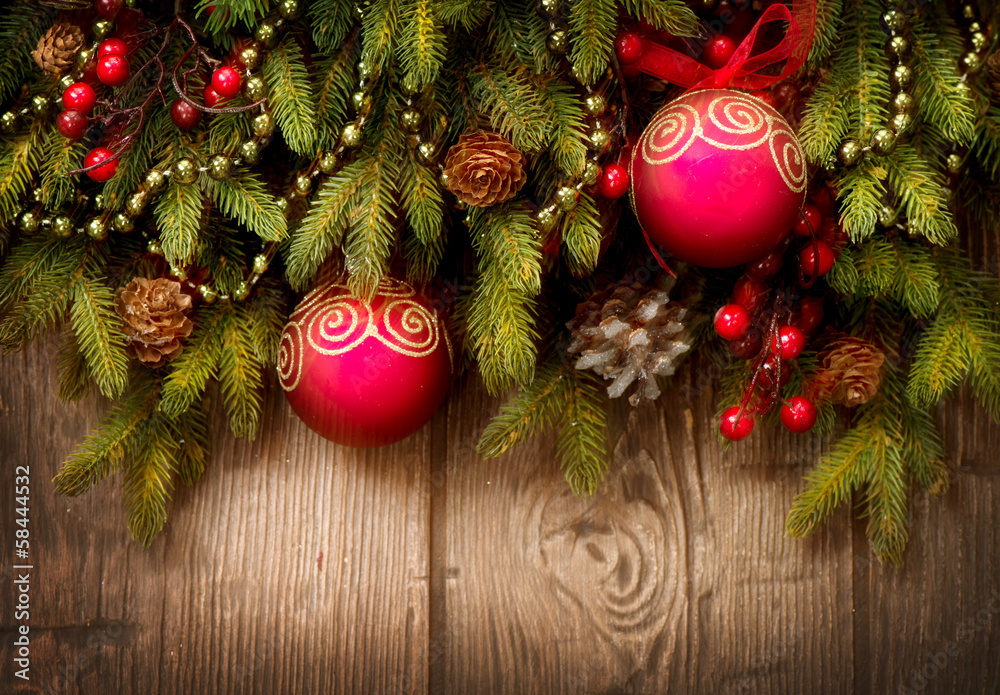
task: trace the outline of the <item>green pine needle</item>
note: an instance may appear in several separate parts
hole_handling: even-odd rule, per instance
[[[316,111],[313,92],[301,48],[293,36],[289,35],[271,51],[264,63],[263,73],[269,88],[270,102],[276,122],[288,146],[300,155],[311,156],[315,154],[316,133]]]

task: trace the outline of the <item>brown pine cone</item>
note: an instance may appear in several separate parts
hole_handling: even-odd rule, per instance
[[[76,52],[84,45],[84,35],[81,29],[77,26],[65,23],[60,23],[52,26],[42,37],[32,55],[39,67],[48,74],[58,77],[73,66]]]
[[[503,202],[515,196],[527,180],[526,157],[501,135],[489,132],[478,132],[460,136],[458,143],[450,148],[446,157],[444,173],[448,189],[460,200],[475,207],[486,207]]]
[[[192,301],[190,296],[182,292],[180,283],[162,278],[152,279],[137,277],[117,293],[115,300],[116,312],[124,321],[123,331],[128,341],[128,352],[148,366],[157,367],[178,356],[182,350],[181,339],[188,337],[194,328],[186,314],[191,310]]]
[[[984,75],[985,84],[991,97],[991,101],[995,103],[1000,103],[1000,51],[995,51],[988,56],[985,62]]]
[[[878,392],[881,381],[886,354],[876,346],[860,338],[848,335],[835,338],[822,352],[821,368],[807,389],[807,397],[811,396],[814,401],[830,400],[834,403],[852,407],[862,405],[872,399]]]
[[[642,397],[654,399],[661,395],[655,376],[667,376],[674,373],[681,355],[691,348],[683,321],[687,309],[670,301],[666,291],[636,282],[614,286],[593,296],[586,302],[578,305],[575,318],[567,324],[573,335],[573,341],[567,350],[570,355],[580,353],[575,369],[590,369],[606,379],[614,379],[608,388],[609,397],[619,397],[634,381],[638,385],[628,401],[635,407]]]

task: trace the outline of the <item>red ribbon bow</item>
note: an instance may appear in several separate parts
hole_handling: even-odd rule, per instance
[[[770,86],[794,73],[804,63],[812,45],[815,20],[815,0],[794,0],[794,13],[784,4],[772,4],[763,13],[750,32],[737,48],[726,65],[715,71],[679,51],[644,40],[642,56],[632,65],[642,72],[689,89],[720,88],[733,87],[748,90],[759,90]],[[780,42],[765,52],[751,56],[758,33],[770,22],[788,22],[788,30]],[[785,60],[785,65],[778,75],[761,74],[761,70]]]

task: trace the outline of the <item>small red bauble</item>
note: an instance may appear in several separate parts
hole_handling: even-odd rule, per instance
[[[313,431],[337,443],[355,447],[373,447],[387,445],[407,437],[428,421],[444,400],[451,379],[451,349],[445,329],[428,300],[402,281],[385,279],[370,302],[353,296],[347,286],[335,281],[311,291],[293,312],[282,334],[278,366],[279,380],[294,411]]]
[[[806,277],[812,277],[816,275],[822,276],[829,272],[835,263],[836,259],[834,254],[829,245],[822,241],[817,241],[803,248],[799,255],[800,266],[803,273]]]
[[[96,104],[96,94],[93,88],[88,84],[81,82],[77,82],[66,88],[63,93],[62,100],[64,109],[68,110],[77,111],[85,115],[90,113]]]
[[[713,323],[717,333],[725,340],[734,341],[744,337],[750,329],[751,323],[749,314],[744,307],[738,304],[726,304],[719,309],[714,317]]]
[[[752,96],[728,90],[709,89],[688,93],[660,108],[643,133],[632,154],[630,174],[636,215],[651,239],[681,261],[708,267],[729,267],[754,261],[775,247],[790,230],[803,203],[807,181],[805,160],[794,131],[776,110]]]
[[[127,45],[123,40],[116,38],[110,38],[101,42],[98,49],[98,57],[102,57],[106,55],[115,55],[126,56],[128,49]]]
[[[74,110],[64,110],[56,117],[56,122],[57,128],[62,135],[68,139],[75,140],[82,138],[86,132],[88,122],[86,117],[81,112]]]
[[[87,176],[95,181],[104,182],[113,177],[117,171],[119,163],[118,160],[108,148],[102,147],[96,147],[88,152],[84,159],[84,168],[107,161],[107,163],[93,170],[87,172]]]
[[[114,19],[124,3],[124,0],[95,0],[95,9],[98,15],[105,19]]]
[[[615,41],[616,54],[620,63],[624,65],[630,65],[638,61],[644,51],[643,39],[638,34],[630,32],[625,32],[618,35]]]
[[[767,298],[768,288],[764,285],[756,280],[743,276],[736,281],[731,297],[731,302],[743,306],[751,315],[756,314],[758,310],[762,308]]]
[[[730,350],[734,357],[745,360],[750,359],[758,355],[762,347],[763,343],[762,337],[760,331],[755,328],[751,328],[743,338],[737,340],[729,341],[728,345]]]
[[[764,360],[758,382],[761,387],[768,390],[778,387],[782,387],[787,384],[791,377],[791,370],[789,366],[784,364],[774,353],[770,353]]]
[[[239,73],[233,68],[224,66],[214,71],[211,80],[211,85],[220,96],[227,98],[232,98],[239,94],[241,86],[241,79]]]
[[[219,102],[223,101],[223,98],[210,84],[205,87],[203,94],[204,105],[210,108],[214,108]]]
[[[793,326],[787,325],[780,327],[777,334],[772,342],[772,352],[778,353],[782,360],[791,360],[796,358],[803,352],[805,345],[805,336],[801,330]]]
[[[171,118],[176,126],[182,130],[190,130],[196,127],[202,118],[202,112],[183,100],[179,98],[173,102],[171,109]]]
[[[729,408],[724,411],[720,420],[720,432],[726,438],[732,441],[739,441],[744,439],[752,432],[754,425],[754,420],[752,414],[746,410],[740,415],[740,409],[737,405]]]
[[[762,282],[774,277],[781,269],[783,265],[783,250],[776,249],[759,259],[747,265],[745,269],[746,276],[754,280]]]
[[[797,327],[806,335],[812,335],[818,329],[824,318],[824,301],[818,297],[804,297],[793,310],[791,324]]]
[[[797,433],[803,433],[811,429],[817,420],[817,409],[810,400],[800,396],[789,398],[787,403],[780,409],[780,418],[784,426],[791,431]]]
[[[97,77],[104,84],[111,87],[115,87],[120,86],[128,80],[129,74],[129,65],[127,59],[120,55],[110,54],[102,57],[98,60],[97,69]]]
[[[821,212],[815,205],[807,204],[803,208],[798,220],[794,226],[793,231],[796,235],[808,237],[814,234],[818,236],[821,231],[821,226],[823,219]]]
[[[736,42],[730,37],[723,35],[717,35],[709,40],[705,46],[703,56],[705,64],[714,69],[720,68],[726,65],[736,50]]]
[[[627,193],[629,185],[629,178],[627,169],[623,166],[618,164],[608,164],[603,169],[602,176],[600,182],[600,189],[601,193],[605,198],[614,199],[620,198]]]

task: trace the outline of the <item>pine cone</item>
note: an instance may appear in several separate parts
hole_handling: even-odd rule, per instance
[[[868,402],[878,393],[885,360],[885,353],[873,344],[854,336],[842,336],[832,341],[823,351],[821,369],[807,387],[807,396],[816,401],[830,400],[834,403],[854,407]]]
[[[444,173],[448,189],[460,200],[475,207],[486,207],[503,202],[515,196],[527,179],[525,156],[501,135],[488,132],[479,132],[460,136],[458,143],[450,148],[446,157]]]
[[[181,339],[188,337],[193,329],[193,325],[186,315],[191,309],[192,301],[190,296],[182,292],[180,283],[162,278],[151,279],[136,277],[117,293],[115,300],[116,312],[124,321],[123,331],[128,341],[128,351],[146,365],[157,367],[178,356],[182,350]]]
[[[578,306],[575,318],[567,324],[575,339],[568,348],[569,355],[580,353],[575,369],[590,369],[606,379],[614,379],[608,388],[609,397],[619,397],[635,380],[638,385],[628,401],[635,407],[643,396],[654,400],[661,394],[654,375],[666,376],[674,374],[680,356],[691,348],[683,321],[687,309],[670,302],[667,292],[638,283],[614,286]]]
[[[32,55],[39,67],[47,73],[57,77],[72,67],[74,62],[76,52],[84,45],[84,35],[81,29],[77,26],[65,23],[60,23],[52,26],[42,37]]]
[[[988,56],[985,62],[985,84],[990,94],[992,103],[1000,103],[1000,51],[995,51]]]

